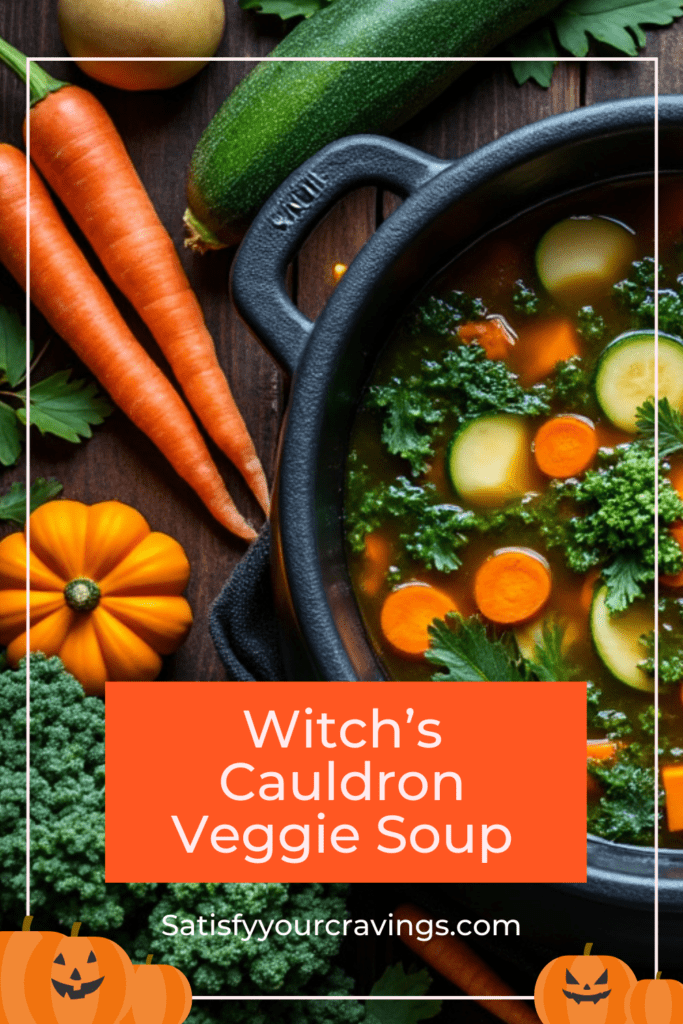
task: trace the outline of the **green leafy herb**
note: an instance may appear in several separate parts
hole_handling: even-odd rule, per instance
[[[517,57],[548,57],[548,62],[514,61],[512,65],[513,72],[519,84],[532,78],[545,88],[550,84],[554,62],[564,51],[576,56],[584,56],[588,53],[592,40],[605,44],[622,53],[634,57],[645,44],[646,39],[643,25],[666,25],[682,15],[683,0],[568,0],[564,4],[508,42],[508,50]]]
[[[658,452],[660,458],[665,458],[683,451],[683,415],[671,406],[667,397],[658,400]],[[636,425],[642,436],[653,442],[655,435],[655,411],[653,399],[648,399],[637,411]]]
[[[431,978],[425,969],[413,972],[405,973],[402,963],[388,967],[372,987],[370,996],[387,996],[387,1000],[371,1000],[366,1005],[365,1024],[415,1024],[419,1021],[436,1016],[441,1008],[441,1002],[437,1000],[404,999],[398,1000],[389,998],[395,996],[421,996],[427,992],[431,983]]]
[[[414,476],[424,471],[433,452],[433,437],[428,428],[443,422],[447,413],[454,415],[456,428],[479,416],[499,412],[532,416],[548,414],[550,410],[547,390],[542,384],[527,390],[521,386],[516,375],[501,361],[488,359],[483,348],[479,344],[459,345],[445,347],[436,360],[423,359],[419,372],[404,379],[394,378],[385,384],[370,387],[366,407],[384,410],[382,440],[391,454],[399,455],[408,460]]]
[[[17,313],[9,308],[0,306],[0,384],[8,384],[13,388],[21,382],[25,374],[26,364],[26,331]]]
[[[347,516],[347,535],[352,548],[357,551],[363,551],[366,534],[374,531],[384,522],[393,520],[399,522],[402,528],[400,539],[405,551],[427,568],[445,572],[455,571],[462,564],[458,551],[467,541],[466,529],[472,526],[476,518],[474,514],[455,505],[435,503],[436,489],[430,484],[419,486],[402,477],[389,484],[380,484],[373,488],[367,488],[365,474],[356,470],[349,473],[350,510]]]
[[[604,794],[597,805],[589,809],[589,829],[592,834],[614,841],[643,843],[654,840],[655,818],[653,803],[654,777],[654,768],[638,763],[639,745],[634,744],[622,750],[614,763],[591,761],[588,766],[589,773],[599,781]],[[663,802],[663,793],[660,793],[660,807]]]
[[[604,339],[606,331],[606,325],[603,317],[598,314],[591,305],[582,307],[578,310],[577,317],[578,324],[577,329],[580,335],[590,342],[599,342]]]
[[[329,5],[332,0],[238,0],[240,7],[246,10],[252,9],[267,15],[275,15],[284,20],[301,16],[307,18]]]
[[[444,620],[435,620],[429,628],[431,645],[424,655],[430,662],[443,667],[446,671],[435,673],[431,678],[436,681],[518,681],[528,678],[523,659],[518,650],[512,634],[506,633],[500,638],[491,638],[477,615],[466,619],[457,614],[451,614]]]
[[[88,383],[81,380],[70,380],[71,371],[65,369],[31,386],[30,393],[30,411],[31,423],[37,427],[42,434],[49,433],[75,443],[92,435],[91,425],[99,425],[112,410],[110,403],[99,394],[95,383]],[[22,423],[26,423],[26,408],[20,408],[16,413]],[[17,392],[19,398],[26,400],[26,391]]]
[[[586,409],[594,402],[592,383],[592,373],[580,356],[573,356],[568,359],[557,363],[555,368],[552,386],[554,398],[567,407]]]
[[[654,324],[655,308],[655,264],[653,259],[648,257],[633,263],[628,277],[613,286],[613,292],[618,305],[631,314],[633,327],[649,327]],[[659,289],[657,297],[659,330],[663,332],[683,337],[683,286],[679,279],[678,291],[672,288]],[[664,272],[663,268],[659,267],[660,282]]]
[[[91,436],[91,425],[99,425],[112,410],[111,404],[97,392],[96,384],[78,380],[69,380],[71,371],[66,369],[32,385],[30,391],[31,421],[43,434],[49,433],[74,443]],[[0,464],[7,466],[15,464],[22,450],[23,431],[19,428],[26,425],[26,389],[16,390],[26,377],[26,331],[16,312],[0,306],[0,434]]]
[[[24,526],[26,519],[26,490],[24,484],[16,482],[11,485],[10,490],[0,496],[0,520],[12,521]],[[62,490],[62,484],[54,478],[39,478],[33,482],[30,488],[30,510],[31,514],[37,507],[56,497]]]
[[[515,311],[525,315],[532,315],[538,312],[540,304],[537,294],[533,289],[526,286],[523,280],[520,279],[515,282],[512,298],[512,304]]]
[[[564,628],[558,621],[544,620],[542,626],[542,634],[541,641],[536,643],[533,658],[528,663],[530,671],[539,681],[562,681],[576,678],[576,668],[566,660],[563,650]]]
[[[446,299],[430,296],[416,312],[412,329],[415,335],[424,329],[439,336],[449,336],[456,333],[458,326],[467,322],[485,319],[488,311],[481,299],[472,297],[461,291],[453,290]]]
[[[580,574],[599,565],[608,587],[607,606],[613,612],[624,610],[634,599],[645,596],[644,590],[655,578],[654,551],[655,529],[659,532],[659,572],[669,574],[683,567],[680,549],[667,527],[683,516],[683,504],[656,462],[652,445],[647,439],[639,439],[631,443],[603,453],[601,467],[587,472],[581,480],[555,483],[555,492],[559,498],[569,499],[577,505],[581,514],[562,521],[541,524],[541,531],[550,546],[562,546],[568,566]],[[655,524],[655,480],[658,473],[659,523]]]

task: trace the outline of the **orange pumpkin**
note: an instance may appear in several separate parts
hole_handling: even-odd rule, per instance
[[[174,967],[166,964],[152,965],[153,956],[149,954],[145,965],[133,965],[135,973],[133,983],[131,1008],[123,1019],[122,1024],[183,1024],[192,1009],[192,995],[190,986],[184,974]]]
[[[662,979],[660,971],[655,979],[639,981],[631,988],[626,997],[625,1006],[628,1024],[679,1024],[683,1019],[683,984],[675,980]]]
[[[34,944],[26,960],[23,971],[17,971],[12,979],[4,979],[3,1006],[9,1024],[119,1024],[129,1009],[132,996],[133,967],[126,953],[111,940],[78,936],[80,925],[77,921],[68,937],[58,933],[36,933],[39,941]]]
[[[18,991],[26,972],[26,967],[29,959],[41,942],[49,936],[55,938],[63,938],[57,933],[31,932],[32,916],[25,916],[20,932],[0,932],[0,1024],[14,1024],[19,1021],[29,1021],[29,1017],[23,1016],[23,991]]]
[[[172,653],[184,639],[192,621],[190,606],[181,595],[189,576],[189,564],[182,548],[172,537],[152,531],[140,512],[115,500],[88,506],[79,502],[62,500],[43,504],[30,516],[30,650],[58,656],[89,694],[103,694],[105,680],[144,680],[156,678],[161,668],[161,656]],[[25,611],[26,545],[25,533],[14,533],[0,541],[0,644],[6,644],[8,661],[15,666],[26,651]]]
[[[624,1007],[626,994],[635,983],[635,976],[628,965],[616,957],[591,955],[592,944],[586,944],[583,955],[577,956],[562,956],[552,961],[544,967],[537,980],[534,993],[536,1010],[543,1024],[624,1024]]]

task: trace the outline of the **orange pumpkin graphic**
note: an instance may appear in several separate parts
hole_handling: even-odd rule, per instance
[[[615,957],[591,955],[592,943],[585,945],[583,956],[561,956],[545,966],[537,980],[534,993],[536,1010],[543,1024],[625,1024],[625,999],[629,990],[636,982],[635,976],[627,964]]]
[[[64,938],[57,933],[31,932],[32,916],[25,916],[21,931],[9,932],[0,932],[0,1024],[13,1024],[20,1021],[31,1021],[23,1005],[23,983],[29,959],[42,941],[50,937],[58,939]]]
[[[132,1007],[123,1019],[121,1024],[183,1024],[192,1009],[192,995],[189,983],[183,973],[174,967],[166,964],[152,965],[152,955],[148,955],[145,965],[133,965],[135,973],[132,988]]]
[[[683,986],[680,982],[661,978],[661,972],[658,972],[656,979],[638,981],[626,995],[625,1007],[628,1024],[680,1024],[683,1020]]]
[[[116,943],[103,938],[78,936],[80,922],[76,922],[69,937],[58,933],[35,933],[39,938],[26,959],[23,972],[17,972],[13,979],[13,992],[9,1004],[3,990],[3,1004],[8,1024],[118,1024],[129,1009],[132,996],[133,967],[126,953]],[[1,975],[3,979],[7,969],[4,962]]]

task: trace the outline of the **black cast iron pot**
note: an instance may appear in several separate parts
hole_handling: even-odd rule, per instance
[[[517,214],[547,200],[597,182],[653,174],[655,156],[655,111],[653,99],[639,98],[594,105],[528,125],[456,162],[442,161],[381,136],[351,136],[326,147],[291,175],[263,208],[242,244],[233,268],[232,291],[238,311],[292,378],[292,390],[281,442],[273,521],[273,561],[285,656],[291,678],[383,680],[383,671],[368,643],[350,585],[343,549],[342,501],[345,454],[355,409],[376,357],[399,316],[429,280],[470,243]],[[649,851],[588,838],[588,884],[554,889],[554,914],[547,886],[504,886],[505,901],[515,892],[541,941],[584,942],[599,903],[611,905],[598,931],[611,934],[611,944],[601,941],[603,950],[651,964],[654,855]],[[285,288],[285,270],[304,238],[342,194],[362,184],[377,184],[406,196],[402,206],[383,223],[351,265],[315,324],[292,305]],[[668,851],[660,854],[660,895],[663,967],[670,951],[680,962],[683,950],[683,853]],[[659,171],[683,171],[683,98],[672,96],[659,99]],[[491,906],[491,886],[469,886],[466,895],[472,905]]]

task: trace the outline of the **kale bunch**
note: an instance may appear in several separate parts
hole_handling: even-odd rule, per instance
[[[104,703],[96,697],[86,697],[80,684],[66,672],[59,658],[31,655],[31,906],[37,930],[69,930],[75,920],[83,921],[83,934],[103,934],[120,944],[134,961],[143,961],[150,952],[158,963],[172,963],[184,972],[197,994],[347,994],[354,984],[335,962],[342,937],[321,934],[277,936],[272,928],[267,940],[246,942],[233,935],[164,935],[163,917],[170,913],[188,919],[233,918],[238,911],[250,922],[257,918],[299,920],[302,932],[308,919],[348,918],[344,885],[240,883],[177,885],[157,883],[106,884],[104,880]],[[0,672],[0,928],[19,929],[25,912],[26,774],[26,671],[23,662],[18,669]],[[241,1003],[234,1001],[195,1005],[189,1019],[192,1024],[205,1024],[217,1020],[240,1024],[356,1024],[365,1014],[358,1001],[336,1002]]]

